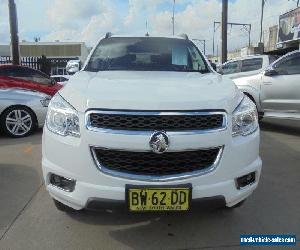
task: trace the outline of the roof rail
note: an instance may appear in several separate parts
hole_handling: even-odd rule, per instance
[[[111,32],[107,32],[105,36],[105,39],[109,38],[113,35],[112,34]]]
[[[188,36],[186,35],[188,34],[182,33],[184,34],[180,34],[179,37],[181,37],[187,40],[189,40]]]

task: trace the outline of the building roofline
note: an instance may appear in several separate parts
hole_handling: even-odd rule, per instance
[[[55,42],[56,41],[52,42],[30,42],[24,41],[26,42],[21,42],[18,44],[23,45],[70,45],[74,44],[79,45],[77,44],[84,45],[85,45],[85,42],[59,42],[61,41]]]

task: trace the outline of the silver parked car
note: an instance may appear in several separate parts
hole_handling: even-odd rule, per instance
[[[30,134],[37,128],[43,126],[46,116],[47,112],[47,108],[51,97],[45,94],[39,92],[31,91],[20,89],[9,88],[7,89],[0,89],[0,130],[9,136],[18,138],[26,136]]]
[[[230,60],[222,65],[218,72],[224,75],[226,75],[231,79],[254,75],[259,73],[263,70],[265,69],[279,57],[272,55],[248,55],[250,56],[246,56]]]
[[[300,119],[300,51],[295,51],[290,53],[289,53],[273,62],[269,67],[257,74],[233,79],[238,88],[251,98],[256,104],[260,117],[291,119]]]

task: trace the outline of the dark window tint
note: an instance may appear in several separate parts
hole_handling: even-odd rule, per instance
[[[300,53],[296,53],[298,54],[294,54],[283,59],[276,63],[274,67],[277,72],[279,72],[279,74],[284,75],[300,74]]]
[[[0,68],[0,76],[7,76],[5,77],[9,76],[10,70],[7,68]]]
[[[57,82],[61,82],[61,77],[50,77],[53,79]]]
[[[150,37],[113,37],[111,38],[103,39],[96,48],[85,70],[90,71],[124,70],[141,71],[181,71],[186,72],[199,71],[203,73],[210,72],[205,61],[199,51],[193,43],[187,40],[181,39]]]
[[[44,74],[43,73],[33,69],[29,68],[24,68],[25,73],[26,72],[22,78],[25,80],[26,80],[41,84],[46,85],[50,84],[51,82],[48,76]]]
[[[252,71],[261,69],[262,67],[263,59],[261,58],[254,58],[252,59],[248,59],[242,60],[242,66],[241,71],[244,72]]]
[[[269,64],[271,64],[279,58],[278,56],[273,55],[269,55]]]
[[[8,68],[4,68],[0,69],[0,75],[9,77],[13,77],[22,79],[28,81],[36,82],[37,83],[46,85],[50,83],[50,80],[47,75],[43,74],[43,73],[33,69],[24,67],[6,67]]]
[[[27,69],[26,68],[18,67],[7,67],[0,69],[0,75],[10,77],[28,77],[29,75],[29,73]]]
[[[66,77],[61,77],[60,81],[63,82],[70,80],[66,78],[64,78]]]
[[[31,69],[29,69],[30,78],[29,76],[28,80],[44,85],[48,85],[51,84],[51,79],[46,75],[41,72]]]
[[[238,73],[239,71],[239,65],[238,61],[234,61],[236,62],[232,62],[226,63],[226,64],[222,66],[222,72],[224,75],[229,74]]]

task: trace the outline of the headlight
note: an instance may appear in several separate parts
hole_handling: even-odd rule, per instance
[[[257,130],[258,126],[258,116],[256,106],[250,98],[245,95],[242,101],[233,113],[232,122],[232,135],[235,136],[241,135],[245,136],[250,134]]]
[[[80,133],[79,122],[78,112],[58,94],[56,94],[51,100],[49,104],[46,122],[48,129],[54,133],[64,136],[71,135],[71,136],[80,137]]]
[[[43,107],[48,107],[50,102],[51,98],[50,96],[47,96],[42,99],[40,101]]]

